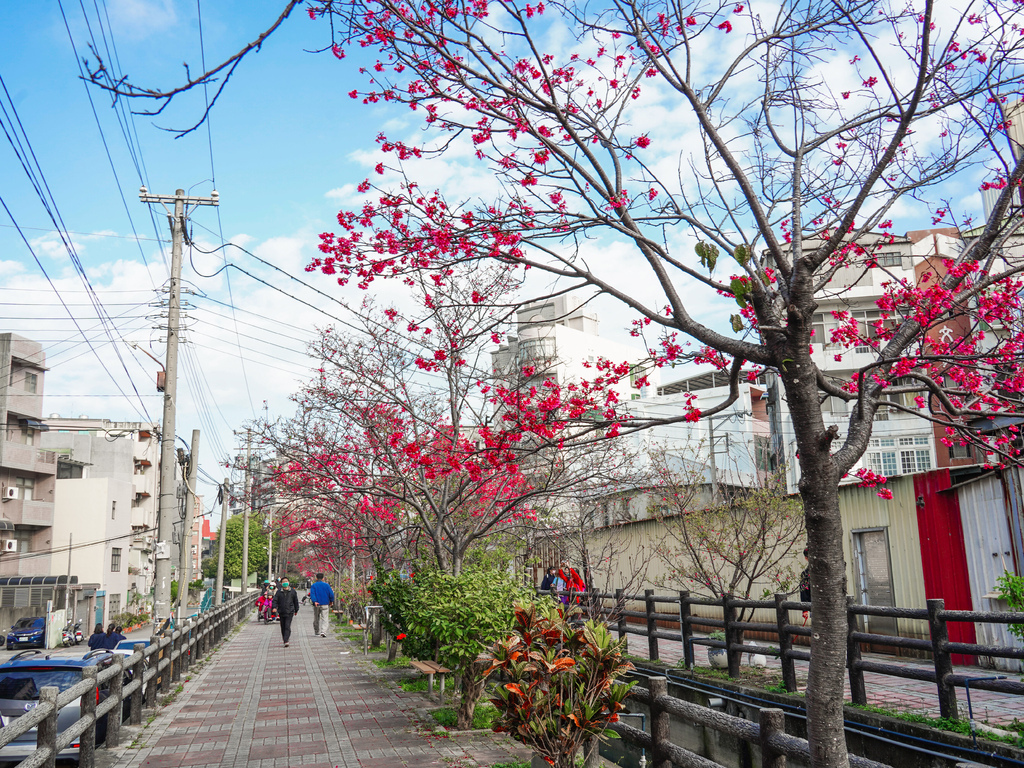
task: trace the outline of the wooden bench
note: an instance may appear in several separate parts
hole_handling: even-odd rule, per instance
[[[428,695],[433,695],[433,679],[435,674],[439,676],[439,700],[443,703],[445,687],[445,675],[452,671],[447,669],[432,661],[423,661],[413,660],[410,665],[427,676],[428,684]]]

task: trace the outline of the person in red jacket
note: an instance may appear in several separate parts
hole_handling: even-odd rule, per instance
[[[576,570],[564,563],[559,572],[559,577],[566,583],[566,588],[570,593],[570,600],[574,599],[576,603],[580,602],[580,596],[586,589],[586,584]]]

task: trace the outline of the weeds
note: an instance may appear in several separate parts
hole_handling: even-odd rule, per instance
[[[475,709],[471,729],[490,729],[499,716],[499,712],[494,705],[487,703],[481,703]],[[457,714],[453,708],[446,707],[430,712],[433,719],[440,725],[450,728],[456,727]]]

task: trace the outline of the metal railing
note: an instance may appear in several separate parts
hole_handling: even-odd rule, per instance
[[[681,642],[686,669],[695,667],[694,645],[726,650],[729,676],[738,677],[742,654],[762,654],[780,658],[784,688],[789,692],[797,692],[796,661],[810,661],[810,649],[794,647],[794,638],[811,636],[814,625],[800,626],[790,623],[790,611],[810,611],[811,603],[791,601],[787,594],[775,594],[773,600],[718,599],[695,597],[685,590],[674,596],[659,596],[649,589],[642,595],[627,595],[621,589],[612,594],[591,591],[575,593],[551,592],[581,602],[592,615],[599,615],[616,630],[620,639],[631,633],[648,639],[648,656],[653,662],[660,659],[659,640]],[[954,672],[951,654],[1024,659],[1024,648],[950,641],[949,622],[1024,624],[1024,613],[946,610],[942,599],[927,600],[927,609],[914,609],[856,604],[848,595],[847,666],[853,704],[867,704],[864,674],[868,672],[935,683],[941,718],[958,719],[956,687],[1022,695],[1024,691],[1024,681],[971,676]],[[928,620],[929,639],[861,632],[858,616],[870,616]],[[862,659],[861,644],[910,649],[932,655],[932,669]],[[775,612],[775,622],[740,621],[737,616],[742,609],[763,609]],[[749,630],[776,636],[778,648],[743,643],[742,635]],[[720,607],[722,619],[691,614],[691,606]],[[724,641],[694,634],[694,626],[724,631]],[[643,601],[645,611],[626,611],[626,603]],[[661,604],[671,604],[677,609],[671,613],[657,610]]]
[[[141,725],[143,706],[155,707],[158,693],[166,695],[191,665],[203,658],[254,607],[255,594],[241,596],[208,612],[192,618],[168,635],[152,637],[148,646],[137,642],[131,656],[115,655],[114,662],[101,672],[97,666],[88,666],[83,671],[83,680],[62,692],[54,685],[41,688],[37,707],[0,728],[0,749],[32,729],[37,728],[36,750],[18,764],[18,768],[52,768],[58,754],[78,741],[80,768],[93,768],[95,764],[96,726],[99,719],[107,715],[105,745],[110,747],[119,745],[124,701],[130,699],[130,725]],[[63,731],[57,732],[58,712],[77,700],[80,707],[80,718]],[[97,692],[105,682],[109,685],[109,696],[99,702]],[[127,672],[131,673],[129,682],[125,682]]]

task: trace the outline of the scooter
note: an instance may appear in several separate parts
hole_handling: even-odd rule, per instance
[[[74,636],[74,640],[75,646],[82,642],[84,638],[84,634],[82,630],[82,621],[78,620],[74,625],[73,632]]]
[[[69,622],[62,630],[62,645],[65,647],[69,647],[75,644],[74,635],[74,631],[71,623]]]

